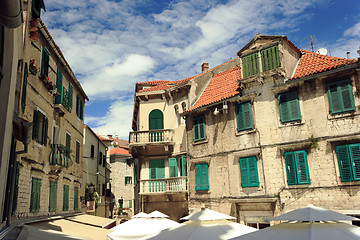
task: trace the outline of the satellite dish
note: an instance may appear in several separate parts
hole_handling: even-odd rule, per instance
[[[326,48],[321,48],[319,49],[318,49],[316,53],[324,55],[326,55],[328,51]]]

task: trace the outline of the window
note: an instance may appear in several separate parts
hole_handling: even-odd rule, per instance
[[[47,48],[43,47],[42,50],[41,68],[40,72],[40,76],[44,77],[48,77],[49,61],[50,54],[49,53],[46,49]]]
[[[194,141],[205,140],[206,138],[206,133],[205,116],[203,115],[204,116],[195,117],[194,120],[194,129],[193,127],[194,135]]]
[[[78,95],[77,94],[76,109],[76,113],[79,119],[83,120],[84,103],[80,96]]]
[[[181,156],[181,176],[187,176],[187,157],[185,156]]]
[[[73,104],[73,87],[69,82],[68,91],[68,109],[66,109],[70,112],[71,112]]]
[[[269,70],[274,69],[280,66],[280,60],[279,56],[278,45],[274,46],[261,50],[262,67],[262,71],[264,72]]]
[[[132,177],[130,176],[125,176],[125,185],[129,185],[132,184]]]
[[[94,158],[94,155],[95,149],[94,145],[91,145],[91,150],[90,157],[93,158]]]
[[[75,211],[78,210],[78,187],[74,187],[74,209]]]
[[[309,170],[308,169],[307,155],[306,151],[302,150],[303,151],[285,152],[285,155],[284,153],[287,176],[287,180],[288,184],[289,185],[310,184]]]
[[[128,207],[131,208],[132,208],[132,200],[129,200]]]
[[[257,158],[254,156],[250,156],[252,157],[248,157],[240,158],[239,163],[240,161],[240,165],[241,179],[242,187],[258,187],[259,185],[258,175],[257,162]]]
[[[342,182],[359,181],[360,179],[360,145],[358,142],[357,144],[343,145],[336,146],[337,159],[338,159],[340,173],[341,179]]]
[[[30,212],[39,212],[40,208],[40,204],[41,188],[41,179],[35,178],[33,176],[32,181],[31,193],[30,206]]]
[[[24,113],[26,104],[26,97],[27,87],[28,71],[28,66],[26,62],[24,68],[23,84],[22,89],[21,106],[21,112]]]
[[[43,113],[37,110],[34,111],[33,126],[33,133],[32,138],[37,142],[46,146],[47,142],[47,138],[48,124],[48,120]]]
[[[327,90],[330,112],[330,114],[333,115],[342,113],[351,112],[355,111],[355,107],[352,89],[351,82],[348,78],[347,80],[345,80],[329,83],[327,85]]]
[[[237,126],[237,130],[240,131],[251,129],[253,129],[253,125],[252,112],[251,102],[247,102],[239,104],[236,107],[236,112]]]
[[[71,135],[68,133],[66,133],[66,155],[70,160],[71,146]]]
[[[195,174],[196,190],[207,190],[209,189],[208,170],[208,164],[206,163],[202,163],[204,164],[196,164],[195,167]]]
[[[79,163],[80,157],[80,143],[77,139],[76,141],[76,155],[75,159],[76,163]]]
[[[101,151],[99,154],[99,158],[98,162],[99,160],[98,164],[101,165],[102,165],[103,155],[103,154]]]
[[[54,212],[56,211],[57,201],[57,183],[55,182],[50,182],[49,197],[49,212]]]
[[[3,66],[4,50],[4,26],[1,25],[0,28],[0,84],[1,86],[1,81],[3,77]]]
[[[39,18],[40,17],[41,9],[42,7],[45,11],[45,6],[43,0],[32,0],[32,18],[35,19]]]
[[[298,95],[297,91],[289,91],[291,92],[287,92],[279,94],[278,97],[279,108],[280,116],[281,123],[284,123],[297,121],[301,121],[301,116],[299,102]]]
[[[63,87],[63,75],[60,69],[58,67],[57,71],[56,84],[57,91],[59,94],[60,95],[56,96],[55,101],[56,104],[60,104],[62,103]]]
[[[104,156],[103,154],[102,165],[104,167],[106,167],[106,158],[107,152],[106,150]]]
[[[242,58],[243,74],[244,78],[249,76],[254,75],[260,72],[259,65],[258,52],[255,52]]]
[[[68,185],[64,185],[63,194],[63,211],[68,211],[69,209],[69,187]]]
[[[168,159],[169,163],[169,176],[170,178],[174,177],[178,177],[178,168],[177,159],[175,158],[170,158]]]

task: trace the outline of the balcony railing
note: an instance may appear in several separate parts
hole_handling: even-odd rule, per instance
[[[57,165],[68,168],[68,167],[72,166],[73,162],[70,157],[71,149],[61,144],[51,144],[51,149],[49,163],[50,161],[50,165]]]
[[[179,192],[183,192],[187,191],[187,178],[188,177],[184,176],[183,177],[179,177],[162,179],[156,179],[140,180],[140,194],[155,193],[162,193]]]
[[[163,129],[159,130],[139,131],[134,132],[130,132],[129,141],[130,144],[152,143],[171,142],[173,141],[174,131],[173,129]]]

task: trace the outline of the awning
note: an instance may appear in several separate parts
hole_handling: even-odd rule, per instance
[[[103,228],[109,229],[116,225],[116,220],[102,217],[86,214],[81,214],[83,215],[78,215],[64,218],[71,221],[89,225],[98,227]]]

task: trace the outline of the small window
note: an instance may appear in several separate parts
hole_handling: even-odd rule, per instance
[[[205,117],[203,114],[202,116],[196,117],[194,119],[194,125],[193,129],[194,133],[194,141],[206,140],[206,132]]]
[[[34,111],[33,126],[33,133],[32,138],[37,142],[46,146],[47,144],[48,123],[48,120],[43,113],[37,110]]]
[[[24,68],[23,84],[22,89],[21,106],[21,112],[23,113],[25,112],[27,89],[28,72],[28,66],[26,62]]]
[[[74,187],[74,209],[75,211],[78,210],[78,187]]]
[[[68,185],[64,185],[63,194],[63,211],[68,211],[69,209],[69,187]]]
[[[355,107],[352,88],[351,83],[352,82],[348,79],[349,80],[345,80],[329,83],[327,85],[327,90],[330,112],[331,116],[332,115],[349,112],[353,112],[355,111]]]
[[[261,50],[262,67],[262,71],[264,72],[269,70],[274,69],[280,66],[280,60],[279,56],[278,45],[271,47]]]
[[[181,156],[181,176],[187,176],[187,156]]]
[[[50,55],[48,51],[47,51],[45,47],[43,47],[42,50],[42,58],[41,63],[40,76],[48,78],[46,77],[48,77],[48,73],[49,65]]]
[[[260,72],[259,65],[258,51],[249,55],[243,57],[242,60],[243,72],[243,76],[244,78],[249,76],[254,75]]]
[[[54,212],[56,211],[57,201],[57,183],[55,182],[50,182],[49,199],[49,212]]]
[[[40,204],[41,188],[41,179],[35,178],[33,176],[32,181],[31,193],[30,206],[30,212],[39,212],[40,208]]]
[[[209,186],[208,169],[208,164],[206,163],[202,163],[204,164],[196,164],[195,167],[195,178],[196,190],[209,190]]]
[[[258,175],[257,162],[257,158],[254,156],[250,156],[252,157],[248,157],[240,158],[239,163],[240,161],[240,165],[241,179],[242,187],[258,187],[259,185]]]
[[[307,159],[307,155],[306,151],[302,150],[303,151],[285,152],[285,155],[284,153],[287,176],[287,179],[288,185],[311,184],[309,174],[308,164]]]
[[[239,104],[236,107],[236,112],[237,126],[237,130],[240,131],[251,129],[253,129],[252,109],[251,103],[252,102],[247,102]]]
[[[360,145],[358,142],[357,144],[343,145],[336,146],[336,150],[339,167],[341,180],[343,182],[359,181],[360,179]]]
[[[80,161],[79,162],[80,158],[80,143],[77,139],[76,144],[76,155],[75,159],[76,163],[79,163]]]
[[[94,158],[95,149],[94,145],[91,145],[91,152],[90,157],[93,158]]]
[[[287,92],[279,94],[278,97],[279,108],[280,116],[281,123],[284,123],[297,121],[301,121],[301,116],[299,102],[298,95],[297,91],[289,91],[291,92]]]
[[[132,184],[132,177],[130,176],[125,176],[125,185],[129,185]]]

